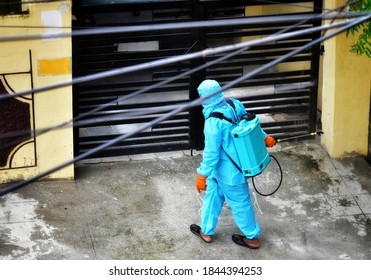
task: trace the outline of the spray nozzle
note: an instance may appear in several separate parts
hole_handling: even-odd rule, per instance
[[[290,140],[300,138],[311,136],[315,136],[317,135],[319,136],[325,133],[321,131],[317,131],[319,132],[314,132],[306,134],[298,135],[290,137],[280,139],[276,139],[277,143]]]

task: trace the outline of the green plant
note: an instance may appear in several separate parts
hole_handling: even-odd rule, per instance
[[[358,25],[354,27],[347,31],[347,37],[350,33],[354,36],[358,35],[357,41],[351,46],[350,51],[356,53],[360,55],[364,54],[371,58],[371,21],[369,20]],[[353,2],[350,6],[350,11],[359,12],[371,12],[371,0],[360,0]]]

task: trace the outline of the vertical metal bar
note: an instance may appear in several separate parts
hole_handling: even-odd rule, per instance
[[[309,121],[310,120],[309,128],[309,132],[316,131],[317,123],[317,113],[318,91],[319,69],[320,51],[321,47],[320,44],[317,44],[312,47],[311,68],[311,79],[313,83],[313,87],[311,87],[310,96]],[[323,0],[314,0],[314,7],[322,7],[323,3]],[[313,34],[312,40],[318,39],[321,35],[320,31]],[[322,21],[316,21],[312,24],[315,26],[320,26]],[[315,8],[312,12],[315,13]]]
[[[71,41],[72,39],[72,75],[73,79],[78,78],[79,67],[78,60],[80,56],[78,53],[79,45],[79,36],[72,36]],[[81,19],[79,18],[83,16],[83,1],[74,1],[74,4],[72,6],[72,11],[78,20],[72,22],[72,30],[79,27],[79,23]],[[79,85],[72,85],[72,100],[73,116],[74,118],[79,115],[78,105],[79,97]],[[79,155],[79,147],[80,143],[79,128],[73,125],[73,153],[75,157]]]
[[[0,15],[5,15],[9,13],[8,4],[8,0],[7,2],[1,5],[0,6]]]
[[[204,146],[203,135],[204,118],[202,114],[202,110],[201,107],[195,107],[190,110],[190,149],[202,150]],[[199,98],[197,90],[198,85],[205,79],[206,75],[206,70],[204,70],[191,74],[190,80],[189,95],[190,101]],[[206,48],[206,32],[204,29],[200,30],[194,29],[192,33],[195,44],[192,50],[194,52],[200,51]],[[204,20],[206,19],[206,15],[204,7],[199,0],[192,0],[191,6],[192,14],[192,21]],[[205,63],[205,59],[198,59],[192,61],[191,66],[193,68]]]
[[[71,38],[72,42],[72,53],[75,55],[72,55],[72,76],[74,80],[78,75],[79,66],[78,63],[78,59],[79,55],[77,53],[79,41],[79,37],[73,37]],[[79,99],[79,85],[75,83],[72,87],[72,100],[73,116],[74,118],[79,115],[78,105]],[[73,153],[75,157],[79,154],[79,147],[80,141],[79,128],[75,126],[73,126]]]

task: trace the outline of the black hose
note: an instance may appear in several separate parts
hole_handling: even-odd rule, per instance
[[[264,194],[258,191],[256,187],[254,181],[254,177],[256,176],[252,177],[252,184],[255,190],[259,195],[264,196],[269,196],[274,194],[281,186],[283,178],[283,174],[281,166],[278,161],[274,156],[270,155],[270,157],[274,159],[276,162],[279,168],[280,172],[280,181],[276,189],[270,193],[266,194]]]

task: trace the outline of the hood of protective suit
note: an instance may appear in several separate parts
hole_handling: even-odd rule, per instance
[[[217,106],[225,103],[225,99],[224,94],[222,91],[204,100],[203,104],[202,104],[204,108],[203,111],[204,116],[207,118],[210,114]],[[201,97],[205,97],[212,93],[213,93],[221,89],[220,85],[217,81],[213,80],[204,80],[199,86],[197,89],[199,94]]]

